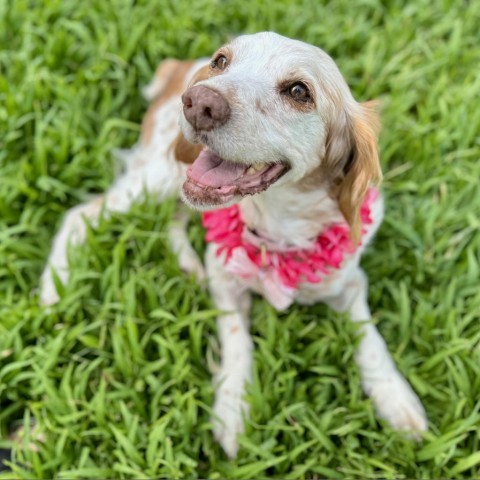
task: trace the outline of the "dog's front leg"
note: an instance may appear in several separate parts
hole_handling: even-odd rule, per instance
[[[405,378],[399,373],[393,360],[388,351],[384,340],[374,325],[370,322],[371,316],[367,301],[367,280],[362,270],[358,269],[354,279],[348,285],[345,294],[350,304],[349,310],[352,321],[361,323],[361,338],[355,360],[360,370],[363,388],[366,394],[370,396],[380,417],[388,421],[394,429],[408,432],[415,438],[420,438],[420,432],[427,430],[427,419],[423,406],[415,393]]]
[[[53,241],[53,245],[44,270],[41,277],[40,290],[40,303],[45,306],[55,304],[60,300],[53,278],[53,271],[57,274],[61,282],[65,284],[69,278],[68,255],[68,244],[81,245],[86,239],[87,228],[85,221],[89,222],[95,226],[102,214],[108,217],[109,213],[123,213],[128,212],[134,202],[138,200],[145,191],[154,196],[160,201],[177,194],[184,179],[183,166],[166,158],[161,158],[156,162],[148,165],[142,169],[129,171],[120,176],[116,181],[104,194],[71,209],[67,212],[59,231]]]
[[[243,417],[248,415],[248,404],[244,401],[245,386],[251,379],[253,345],[249,332],[249,323],[248,314],[250,306],[250,294],[238,280],[224,269],[222,261],[215,255],[216,245],[210,244],[206,254],[206,263],[208,280],[211,294],[216,307],[224,313],[217,318],[217,326],[221,349],[221,362],[219,370],[215,375],[214,384],[216,391],[215,396],[213,425],[215,437],[230,458],[234,458],[238,450],[238,441],[237,436],[244,431]]]

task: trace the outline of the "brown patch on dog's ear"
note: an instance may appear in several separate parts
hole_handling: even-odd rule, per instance
[[[356,110],[350,118],[344,118],[350,125],[350,137],[327,144],[327,154],[337,156],[337,160],[340,153],[341,143],[348,148],[349,153],[340,163],[342,170],[340,180],[336,186],[336,194],[341,212],[350,226],[352,240],[357,244],[361,239],[361,226],[360,209],[367,191],[370,185],[380,182],[382,177],[381,167],[379,159],[377,137],[380,124],[378,115],[376,112],[377,102],[367,102],[358,105]]]
[[[181,131],[175,139],[171,146],[174,155],[176,160],[184,163],[191,164],[193,163],[200,153],[202,149],[202,145],[196,144],[192,144],[186,140]]]

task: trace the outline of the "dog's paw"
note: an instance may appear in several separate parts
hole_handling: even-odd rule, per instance
[[[216,393],[214,407],[213,406],[214,416],[212,419],[214,436],[229,458],[236,458],[239,446],[238,441],[238,435],[244,432],[244,417],[248,415],[248,405],[243,399],[244,390],[242,386],[236,385],[234,379],[226,379],[219,387]]]
[[[379,416],[388,422],[395,430],[405,432],[408,436],[417,440],[421,440],[421,432],[426,431],[428,427],[426,414],[422,404],[410,385],[400,373],[395,370],[388,379],[367,382],[364,386],[365,391],[373,401]]]
[[[41,276],[40,283],[40,297],[39,301],[40,305],[46,307],[54,305],[58,303],[60,299],[54,280],[52,269],[51,267],[47,266],[43,272]],[[57,268],[56,273],[63,285],[68,281],[69,274],[67,268]]]
[[[40,292],[40,297],[39,301],[40,305],[46,307],[51,306],[59,302],[60,298],[53,280],[53,278],[50,272],[44,272],[41,279]]]

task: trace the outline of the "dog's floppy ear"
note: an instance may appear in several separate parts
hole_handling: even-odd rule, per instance
[[[382,175],[378,151],[377,137],[379,129],[379,118],[376,111],[376,102],[365,102],[367,103],[356,104],[352,112],[340,115],[327,138],[326,155],[327,168],[337,170],[333,176],[337,178],[335,190],[341,212],[350,226],[352,240],[357,244],[361,237],[361,226],[360,209],[366,193],[370,185],[380,182]]]
[[[203,147],[200,145],[194,145],[187,141],[181,131],[180,131],[172,144],[173,152],[176,160],[189,164],[193,163],[200,153]],[[206,80],[209,76],[209,66],[207,65],[197,71],[188,86],[190,87],[201,81]]]
[[[172,145],[174,156],[176,160],[184,163],[191,164],[193,163],[200,153],[203,147],[197,144],[192,144],[186,140],[182,132],[179,132]]]

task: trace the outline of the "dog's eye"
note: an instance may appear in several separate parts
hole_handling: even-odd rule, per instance
[[[306,101],[310,99],[310,95],[309,91],[307,87],[304,83],[300,82],[295,83],[289,87],[288,92],[291,97],[296,100],[301,101]]]
[[[219,55],[218,57],[214,59],[211,63],[211,68],[213,69],[217,68],[224,71],[228,64],[228,61],[225,55]]]

